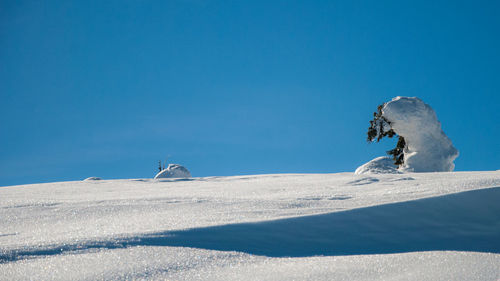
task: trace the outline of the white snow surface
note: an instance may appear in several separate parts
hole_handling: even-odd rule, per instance
[[[177,164],[169,164],[167,168],[159,172],[154,178],[154,179],[167,178],[189,178],[192,176],[191,175],[188,169],[181,165]]]
[[[438,120],[435,112],[432,108],[417,97],[397,97],[385,104],[382,110],[383,115],[391,124],[392,129],[399,135],[404,137],[408,149],[405,152],[403,170],[415,172],[438,172],[453,171],[454,167],[453,161],[458,157],[458,150],[453,146],[451,141],[441,129],[441,124]]]
[[[144,179],[66,182],[0,187],[0,280],[310,280],[499,280],[500,273],[500,171],[486,172],[416,173],[358,175],[351,173],[327,174],[287,174],[154,180]]]
[[[366,163],[359,167],[355,170],[355,174],[398,174],[402,172],[398,170],[398,168],[394,163],[394,159],[393,161],[390,157],[382,156],[383,157],[378,157]]]

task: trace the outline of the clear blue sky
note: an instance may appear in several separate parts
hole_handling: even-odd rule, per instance
[[[500,32],[499,1],[129,1],[0,1],[0,185],[6,185],[82,179],[91,176],[107,178],[146,178],[155,176],[158,161],[170,155],[171,162],[183,164],[196,176],[213,176],[270,173],[323,173],[351,171],[394,146],[393,139],[367,145],[366,130],[376,106],[396,96],[418,96],[435,109],[446,133],[460,152],[455,170],[500,170]]]

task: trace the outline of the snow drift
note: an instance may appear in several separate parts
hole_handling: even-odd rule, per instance
[[[159,172],[154,178],[154,179],[165,178],[187,178],[191,177],[191,175],[188,169],[181,165],[177,164],[169,164],[167,168]]]
[[[500,187],[496,187],[416,200],[362,208],[346,211],[260,222],[231,224],[152,234],[141,237],[141,244],[198,248],[223,251],[235,251],[274,257],[305,257],[310,256],[380,254],[420,251],[442,251],[449,250],[500,253],[500,234],[497,222],[500,218],[500,207],[497,203],[500,196]]]
[[[372,123],[372,128],[378,128],[377,136],[373,138],[379,140],[386,135],[391,137],[396,134],[403,138],[402,146],[395,149],[397,156],[402,151],[402,162],[398,170],[412,172],[447,172],[455,170],[453,161],[458,157],[458,150],[453,146],[451,141],[441,129],[441,124],[438,120],[435,112],[432,108],[417,97],[398,97],[395,98],[379,107],[379,113],[375,115],[375,119]],[[361,169],[364,166],[370,166],[382,164],[380,158],[377,158],[357,169]],[[369,130],[369,139],[371,141],[370,134]]]

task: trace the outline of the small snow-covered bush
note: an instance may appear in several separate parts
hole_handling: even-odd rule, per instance
[[[159,172],[154,178],[154,179],[165,178],[187,178],[191,177],[191,175],[188,169],[181,165],[177,164],[169,164],[167,168]]]
[[[86,181],[98,181],[102,179],[99,177],[89,177],[83,180]]]
[[[430,172],[453,171],[454,167],[453,161],[458,157],[458,150],[453,146],[451,141],[444,133],[441,128],[441,124],[438,120],[435,112],[432,108],[417,97],[397,97],[388,102],[383,104],[378,107],[378,111],[374,113],[374,119],[370,122],[370,126],[368,130],[368,141],[380,140],[386,136],[390,138],[397,136],[399,137],[396,148],[387,152],[392,157],[399,170],[415,172]]]

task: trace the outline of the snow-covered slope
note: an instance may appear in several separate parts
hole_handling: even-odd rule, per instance
[[[500,273],[500,172],[417,173],[358,175],[350,173],[332,174],[293,174],[153,180],[111,180],[56,183],[0,187],[0,280],[91,280],[102,279],[253,280],[498,280]]]

